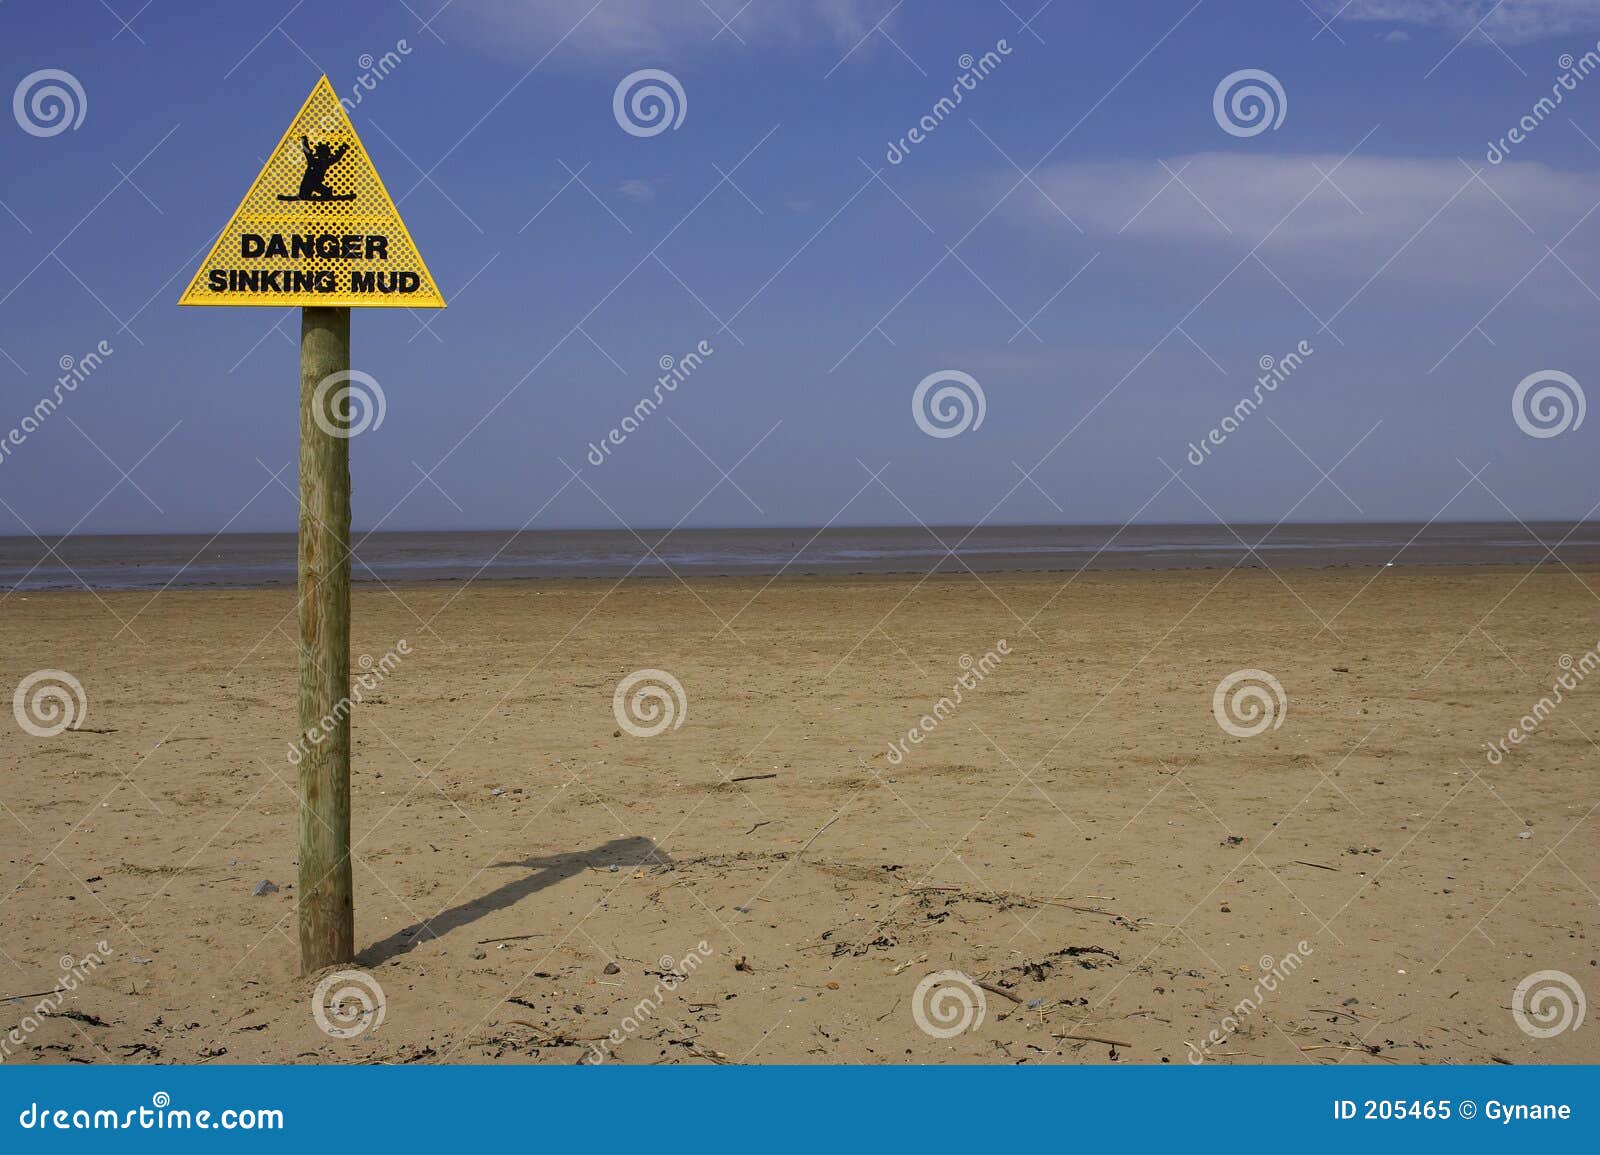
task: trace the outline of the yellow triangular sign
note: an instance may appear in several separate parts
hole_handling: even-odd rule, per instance
[[[326,75],[319,80],[179,301],[181,305],[285,305],[441,308],[446,304]]]

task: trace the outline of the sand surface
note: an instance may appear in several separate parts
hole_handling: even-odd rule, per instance
[[[382,1023],[336,1039],[314,1021],[314,977],[298,975],[295,933],[295,607],[290,591],[13,594],[0,603],[5,691],[41,667],[71,671],[89,701],[83,729],[35,739],[6,717],[0,743],[0,996],[50,991],[68,960],[107,948],[85,982],[40,1017],[33,999],[0,1003],[10,1062],[578,1062],[599,1047],[618,1062],[1165,1062],[1389,1062],[1600,1062],[1600,1020],[1542,1039],[1519,1029],[1511,1004],[1519,980],[1548,969],[1598,994],[1600,675],[1581,685],[1497,766],[1484,754],[1600,636],[1600,572],[1546,568],[1210,572],[910,578],[447,584],[356,590],[353,652],[376,658],[409,648],[355,712],[356,943],[384,1002]],[[642,667],[670,671],[688,697],[682,725],[650,738],[620,731],[611,699],[619,679]],[[1213,689],[1241,668],[1271,672],[1288,698],[1275,729],[1236,738],[1213,717]],[[913,1014],[919,982],[948,969],[982,980],[983,1019],[944,1039],[922,1030]],[[895,765],[889,752],[986,652],[998,658]]]

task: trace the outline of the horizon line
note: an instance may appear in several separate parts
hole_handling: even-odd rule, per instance
[[[1556,525],[1565,526],[1600,525],[1600,517],[1567,517],[1506,518],[1321,520],[1313,519],[1279,522],[1240,520],[1102,522],[1098,521],[872,522],[836,522],[825,524],[790,524],[768,525],[744,524],[677,526],[603,525],[541,528],[497,526],[363,529],[353,525],[349,533],[362,538],[386,534],[551,534],[566,533],[673,534],[683,532],[802,532],[821,533],[848,530],[899,530],[1070,529],[1195,528],[1224,528],[1265,527],[1272,530],[1318,527],[1366,526],[1442,527],[1451,526],[1517,526]],[[242,537],[297,536],[298,527],[285,529],[221,531],[202,529],[167,531],[130,529],[87,532],[0,534],[0,541],[70,540],[75,538],[162,537]]]

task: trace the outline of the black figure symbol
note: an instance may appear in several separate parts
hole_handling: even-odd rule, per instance
[[[294,195],[278,195],[277,199],[281,201],[353,201],[357,194],[336,194],[326,182],[326,173],[342,159],[348,148],[348,144],[342,144],[335,150],[325,143],[320,143],[313,149],[303,134],[300,141],[306,167],[300,182],[298,193]]]

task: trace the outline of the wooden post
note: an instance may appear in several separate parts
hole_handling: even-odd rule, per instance
[[[350,509],[349,438],[338,434],[348,427],[346,406],[336,403],[348,381],[337,381],[318,395],[318,387],[328,376],[350,370],[350,308],[309,306],[302,309],[298,561],[299,621],[299,719],[302,739],[315,732],[321,740],[308,740],[299,767],[300,801],[298,883],[299,936],[303,974],[354,960],[352,864],[350,853],[349,535]]]

